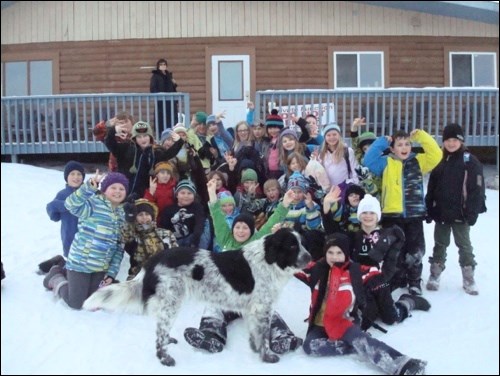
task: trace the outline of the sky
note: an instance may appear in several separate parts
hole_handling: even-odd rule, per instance
[[[291,374],[381,375],[381,371],[354,355],[320,358],[307,356],[302,349],[282,356],[280,362],[273,364],[263,363],[249,347],[248,333],[241,319],[234,322],[228,327],[228,343],[221,353],[209,354],[193,348],[184,341],[183,328],[198,326],[204,305],[193,300],[186,301],[172,329],[172,335],[180,341],[177,345],[170,345],[170,351],[178,365],[167,370],[157,359],[155,353],[155,320],[151,317],[101,311],[93,312],[73,310],[42,286],[43,277],[36,273],[38,263],[62,252],[60,237],[60,224],[49,220],[45,207],[65,185],[62,171],[21,164],[1,163],[1,257],[7,276],[1,284],[1,375],[30,374],[74,375],[79,374],[127,375],[144,374]],[[407,355],[428,361],[427,374],[499,375],[499,234],[498,191],[487,190],[487,213],[481,215],[470,233],[477,260],[476,280],[479,290],[479,296],[469,296],[462,290],[457,248],[453,245],[449,246],[447,267],[442,276],[440,290],[436,292],[423,292],[432,305],[430,312],[413,311],[411,318],[392,326],[380,324],[389,331],[386,335],[372,327],[371,334]],[[310,294],[308,286],[292,278],[276,304],[276,308],[297,336],[305,337]],[[424,224],[427,247],[423,276],[426,281],[429,274],[427,257],[432,251],[433,225]],[[118,279],[125,280],[128,263],[127,255],[123,260]],[[405,291],[400,289],[393,293],[395,299]]]

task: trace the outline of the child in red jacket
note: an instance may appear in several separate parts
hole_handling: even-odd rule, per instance
[[[424,374],[426,362],[421,360],[408,357],[384,343],[363,332],[358,325],[353,322],[350,313],[355,306],[357,296],[360,307],[364,304],[364,300],[359,265],[349,260],[350,241],[346,235],[339,233],[334,233],[327,238],[325,244],[325,257],[309,268],[304,270],[305,275],[297,276],[310,286],[312,293],[308,331],[303,346],[304,350],[308,355],[323,356],[330,356],[356,353],[381,369],[388,374],[397,375],[407,375]]]

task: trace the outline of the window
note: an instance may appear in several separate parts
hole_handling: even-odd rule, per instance
[[[334,88],[384,88],[384,69],[383,52],[373,51],[366,51],[362,52],[334,52]]]
[[[54,91],[53,86],[53,62],[50,60],[33,60],[29,61],[21,61],[3,62],[2,89],[2,95],[7,96],[47,95],[51,95]]]
[[[496,87],[496,54],[492,53],[472,52],[474,53],[462,52],[450,52],[450,85],[453,87]]]

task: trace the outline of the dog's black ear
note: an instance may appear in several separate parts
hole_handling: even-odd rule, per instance
[[[285,228],[277,231],[276,233],[266,237],[264,245],[265,249],[265,259],[268,264],[276,263],[280,268],[285,269],[286,267],[294,265],[297,259],[300,249],[299,241],[291,230]]]

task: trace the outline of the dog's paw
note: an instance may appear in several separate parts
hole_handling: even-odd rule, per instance
[[[270,353],[266,353],[262,355],[262,360],[267,363],[275,363],[279,362],[280,358],[280,357],[274,354]]]
[[[158,351],[157,352],[157,356],[161,363],[162,364],[166,366],[175,366],[175,359],[173,358],[168,354],[161,350],[160,350]]]
[[[250,347],[253,351],[258,353],[259,351],[259,347],[258,349],[253,338],[251,336],[249,340]]]

